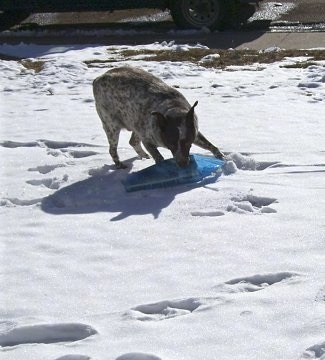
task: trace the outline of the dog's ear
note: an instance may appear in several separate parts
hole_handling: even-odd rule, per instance
[[[154,111],[150,113],[152,114],[150,115],[154,115],[156,117],[158,124],[159,128],[163,131],[164,131],[167,125],[167,121],[165,117],[160,112]]]
[[[190,109],[187,114],[187,120],[190,124],[191,123],[194,121],[194,108],[198,105],[198,101],[196,101]]]

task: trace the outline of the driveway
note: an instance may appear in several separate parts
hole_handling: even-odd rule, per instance
[[[280,17],[280,20],[292,22],[311,23],[325,22],[325,0],[282,0],[281,2],[282,4],[291,3],[295,5],[288,13],[284,14]]]

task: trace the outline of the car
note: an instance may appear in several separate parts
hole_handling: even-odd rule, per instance
[[[232,17],[238,12],[238,7],[242,4],[256,3],[261,0],[149,0],[85,0],[72,0],[68,1],[64,0],[0,0],[1,24],[2,29],[7,28],[27,18],[31,13],[72,12],[97,11],[108,11],[128,9],[143,8],[169,9],[172,17],[176,25],[180,28],[208,28],[212,30],[220,29]]]

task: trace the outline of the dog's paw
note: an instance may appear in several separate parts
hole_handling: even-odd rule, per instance
[[[214,152],[213,150],[213,155],[218,159],[226,161],[224,160],[226,160],[226,156],[218,149],[217,148]]]
[[[125,163],[118,161],[120,162],[117,162],[115,163],[116,169],[127,169],[128,167],[128,166],[124,164]]]
[[[142,154],[139,153],[140,160],[141,159],[150,159],[151,158],[150,155],[145,152],[141,153]]]

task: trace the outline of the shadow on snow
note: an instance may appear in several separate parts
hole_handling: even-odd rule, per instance
[[[122,183],[132,168],[132,162],[136,159],[134,158],[127,161],[128,169],[124,170],[113,170],[115,167],[106,165],[101,169],[94,170],[89,178],[82,180],[60,189],[42,200],[41,207],[44,212],[57,215],[66,214],[83,214],[99,212],[105,212],[118,213],[111,221],[121,220],[133,215],[143,215],[152,214],[155,219],[157,219],[162,210],[170,205],[177,195],[190,190],[198,184],[182,185],[164,189],[146,190],[129,193],[126,192]],[[213,182],[216,180],[212,177],[209,182]]]

